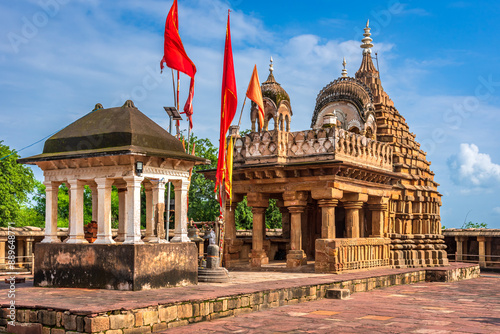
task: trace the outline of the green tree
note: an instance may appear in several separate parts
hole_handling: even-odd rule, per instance
[[[27,204],[28,198],[28,194],[35,188],[35,179],[31,168],[21,164],[18,164],[16,160],[20,157],[0,140],[0,216],[0,226],[7,226],[8,223],[16,221],[23,205]]]
[[[188,218],[197,221],[214,221],[219,215],[219,204],[215,197],[214,187],[215,185],[213,181],[205,178],[199,171],[203,170],[216,168],[217,164],[217,150],[210,141],[209,139],[200,139],[193,135],[190,139],[190,149],[194,143],[195,145],[195,156],[202,157],[211,161],[210,165],[199,165],[194,167],[191,177],[191,183],[189,191],[189,203]]]
[[[282,215],[278,208],[276,199],[270,199],[268,208],[266,210],[265,214],[265,218],[266,228],[274,229],[278,228],[282,228]]]
[[[235,221],[236,229],[241,230],[243,230],[252,229],[253,215],[253,214],[250,207],[248,206],[247,197],[245,196],[242,201],[237,204],[235,212]]]

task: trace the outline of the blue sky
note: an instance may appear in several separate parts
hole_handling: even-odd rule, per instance
[[[309,127],[318,91],[340,75],[342,58],[346,56],[348,73],[353,77],[361,61],[360,42],[366,20],[370,19],[374,42],[374,51],[378,52],[382,84],[426,151],[443,197],[442,222],[446,227],[460,227],[464,221],[485,222],[491,227],[500,228],[500,153],[498,148],[500,115],[500,48],[498,42],[497,21],[500,16],[500,3],[489,1],[261,1],[179,0],[180,33],[186,50],[198,68],[194,106],[194,134],[216,142],[218,135],[222,65],[227,9],[231,7],[232,39],[240,108],[254,64],[258,66],[261,82],[267,77],[270,55],[274,58],[275,77],[289,93],[294,114],[291,124],[293,132]],[[0,2],[0,139],[12,148],[21,149],[55,132],[91,111],[97,102],[107,107],[121,106],[126,99],[132,99],[140,110],[165,128],[168,122],[162,107],[174,104],[170,72],[159,74],[159,61],[162,56],[164,21],[172,2],[167,0],[117,1],[93,0],[26,0]],[[43,142],[21,152],[23,157],[41,153]],[[185,100],[189,80],[184,76],[181,80],[181,101]],[[242,128],[250,127],[248,104],[243,119]],[[42,172],[34,166],[36,177],[42,179]]]

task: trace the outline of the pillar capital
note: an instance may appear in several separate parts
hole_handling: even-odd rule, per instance
[[[308,193],[304,191],[287,191],[283,193],[284,206],[288,207],[295,206],[305,206],[307,205]]]
[[[339,201],[336,199],[322,199],[318,200],[318,206],[321,207],[335,207],[337,206]]]
[[[113,179],[105,178],[95,178],[94,180],[96,183],[98,189],[100,189],[111,188],[111,187],[114,182],[114,180]],[[93,188],[95,187],[90,187]]]
[[[265,212],[267,209],[267,207],[260,207],[252,206],[251,209],[252,213],[255,214],[261,214],[265,213]]]
[[[388,208],[388,204],[368,204],[368,209],[372,211],[386,211]]]
[[[344,202],[344,208],[347,209],[361,209],[363,206],[364,202],[360,201],[347,201],[349,202]]]
[[[343,191],[332,187],[327,187],[329,188],[316,188],[311,190],[311,194],[312,198],[317,200],[326,199],[341,199],[343,196]]]
[[[368,196],[367,194],[357,193],[344,193],[342,200],[346,202],[367,202],[368,200]]]
[[[258,193],[249,193],[248,192],[247,197],[248,206],[253,207],[263,207],[267,208],[269,204],[269,198],[268,194]]]
[[[293,214],[297,213],[301,213],[305,211],[306,206],[289,206],[288,209],[289,212]]]

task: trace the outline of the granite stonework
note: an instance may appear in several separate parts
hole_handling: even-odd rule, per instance
[[[198,283],[197,273],[198,269],[198,252],[195,243],[188,243],[134,244],[128,245],[104,244],[38,244],[35,258],[34,285],[40,287],[58,287],[89,288],[136,291],[140,290],[164,288],[189,285]]]

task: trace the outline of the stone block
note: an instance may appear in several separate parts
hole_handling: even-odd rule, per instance
[[[32,323],[38,322],[37,321],[37,317],[38,311],[32,310],[27,310],[28,314],[29,314],[28,319],[29,319],[28,321]]]
[[[15,323],[15,326],[8,324],[6,329],[8,333],[17,334],[42,334],[42,324],[38,323]]]
[[[51,328],[49,327],[43,327],[42,330],[42,334],[50,334],[51,330]]]
[[[149,326],[141,326],[143,327],[138,327],[134,328],[126,329],[123,330],[123,334],[138,334],[151,333],[151,327]]]
[[[92,333],[104,331],[109,329],[109,317],[105,316],[97,316],[99,317],[85,318],[85,331],[88,333]]]
[[[62,323],[62,317],[63,313],[61,312],[56,312],[56,327],[62,327],[61,321]]]
[[[144,311],[143,314],[143,321],[144,325],[151,325],[157,323],[158,323],[158,311],[154,310],[149,310],[151,311]],[[191,306],[189,303],[189,307],[191,308]]]
[[[246,307],[250,306],[250,297],[246,296],[241,296],[241,307]]]
[[[252,311],[252,309],[247,307],[243,308],[235,309],[233,311],[234,316],[240,315],[243,314],[251,313]]]
[[[200,303],[200,316],[205,317],[210,314],[210,303],[208,302],[202,302],[204,303]]]
[[[327,289],[326,294],[326,298],[333,299],[345,299],[350,297],[350,293],[349,289]]]
[[[111,315],[109,316],[110,328],[111,329],[121,329],[126,328],[133,327],[135,323],[135,318],[133,314],[129,313],[130,314]]]
[[[38,312],[38,322],[44,324],[42,325],[51,326],[55,326],[56,322],[56,311],[40,310]]]
[[[123,331],[120,329],[116,329],[114,330],[110,330],[106,331],[106,334],[123,334]],[[68,332],[66,332],[66,334],[70,333]]]
[[[116,244],[109,245],[99,244],[70,244],[59,243],[55,244],[39,244],[35,253],[34,286],[84,288],[94,288],[137,291],[138,290],[164,288],[198,283],[198,251],[195,243],[151,243],[130,245]]]
[[[51,330],[51,334],[64,334],[67,332],[64,329],[60,328],[52,328]]]
[[[187,325],[190,323],[186,320],[181,320],[173,322],[172,322],[168,324],[168,328],[173,328]]]
[[[163,331],[168,329],[168,324],[166,323],[156,323],[158,324],[154,324],[152,329],[153,331],[154,332]],[[109,334],[109,332],[105,333],[108,334]]]
[[[85,318],[82,316],[77,316],[76,321],[77,328],[77,332],[82,332],[84,331],[85,321],[84,322]]]
[[[161,322],[170,322],[176,319],[177,319],[178,315],[177,308],[178,310],[178,306],[170,306],[168,307],[159,309],[159,318]]]
[[[61,325],[67,330],[76,331],[77,329],[77,321],[76,323],[77,316],[75,315],[67,314],[63,314],[62,317],[61,321]]]
[[[143,324],[143,313],[140,311],[136,311],[138,312],[134,313],[135,321],[135,326],[142,326]]]
[[[180,319],[185,319],[189,318],[193,316],[193,312],[192,305],[189,303],[184,304],[178,305],[177,310],[177,317]]]
[[[213,303],[213,312],[218,313],[218,312],[222,312],[223,310],[223,302],[222,300],[218,300],[214,302]]]
[[[227,308],[229,309],[233,309],[240,308],[241,306],[241,299],[237,298],[233,298],[235,299],[231,299],[227,300]]]

